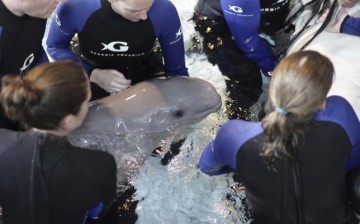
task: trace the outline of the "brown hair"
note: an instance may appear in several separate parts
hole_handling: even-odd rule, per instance
[[[284,58],[275,69],[270,83],[269,92],[269,96],[267,104],[267,109],[269,112],[262,122],[264,130],[265,138],[263,146],[263,150],[261,154],[270,165],[276,157],[282,157],[286,156],[293,158],[296,154],[296,149],[303,134],[304,128],[311,120],[315,111],[321,107],[325,100],[334,78],[334,67],[330,60],[326,57],[315,51],[301,51],[292,54]]]
[[[25,128],[34,127],[39,129],[54,130],[60,127],[60,123],[65,116],[71,114],[75,115],[79,113],[81,105],[86,99],[88,92],[88,81],[80,64],[68,61],[61,61],[57,62],[42,64],[30,70],[25,76],[14,76],[7,75],[2,80],[2,87],[0,95],[0,100],[6,114],[9,118],[20,122]]]

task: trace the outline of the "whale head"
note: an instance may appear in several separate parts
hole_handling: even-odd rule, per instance
[[[115,133],[119,135],[134,131],[142,131],[146,133],[155,133],[165,131],[169,129],[197,123],[212,113],[220,109],[221,105],[221,97],[210,83],[200,79],[180,76],[166,78],[158,78],[142,82],[135,85],[124,91],[96,101],[91,103],[88,114],[83,124],[75,133],[97,132],[102,133]]]
[[[146,159],[150,156],[153,150],[158,147],[171,142],[179,134],[190,125],[194,124],[205,118],[211,113],[220,109],[221,105],[221,97],[210,83],[200,79],[185,77],[174,77],[163,79],[158,78],[137,84],[122,92],[90,103],[89,111],[85,120],[81,127],[69,134],[69,141],[75,146],[92,149],[98,149],[106,151],[114,155],[118,166],[118,183],[122,184],[132,179]]]

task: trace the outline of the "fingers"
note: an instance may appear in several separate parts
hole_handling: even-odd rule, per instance
[[[322,15],[318,18],[317,23],[323,23],[328,15],[329,11],[329,9],[326,9]]]
[[[90,80],[90,81],[95,83],[108,92],[118,92],[122,91],[126,89],[130,86],[131,80],[126,79],[126,77],[120,72],[115,70],[109,69],[96,69],[91,73]]]
[[[126,89],[130,86],[131,80],[126,79],[126,77],[121,73],[115,70],[112,70],[111,74],[112,74],[111,80],[109,84],[108,88],[110,91],[108,92],[119,92]]]

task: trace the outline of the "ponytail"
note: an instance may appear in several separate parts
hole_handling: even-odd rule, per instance
[[[284,58],[275,69],[270,83],[269,92],[269,96],[266,108],[267,115],[262,122],[265,137],[261,154],[269,166],[277,158],[295,158],[297,151],[296,151],[304,136],[304,129],[312,119],[313,115],[324,103],[327,94],[332,84],[334,73],[334,67],[329,59],[315,51],[301,51],[292,54]]]

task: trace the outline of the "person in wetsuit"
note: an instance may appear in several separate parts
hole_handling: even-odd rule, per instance
[[[6,115],[24,125],[28,131],[18,132],[6,129],[0,129],[0,176],[0,201],[4,223],[29,224],[84,223],[87,218],[95,218],[104,214],[112,203],[115,197],[116,185],[116,166],[114,158],[108,152],[84,149],[72,146],[67,140],[67,134],[81,125],[88,111],[88,104],[91,94],[88,78],[81,66],[76,62],[62,62],[46,63],[35,67],[28,72],[26,76],[5,76],[2,81],[2,87],[0,95],[0,101],[4,107]]]
[[[346,173],[360,166],[360,123],[351,105],[342,96],[331,96],[326,98],[334,77],[334,67],[328,58],[314,51],[301,51],[285,57],[275,69],[269,86],[269,98],[267,104],[268,113],[261,122],[251,122],[240,120],[232,120],[221,127],[215,138],[205,149],[201,156],[198,166],[201,171],[209,175],[218,175],[234,171],[238,176],[245,189],[250,212],[254,223],[268,224],[289,223],[355,223],[347,196]]]
[[[46,20],[51,14],[60,0],[1,0],[0,3],[0,78],[7,74],[24,74],[35,65],[49,61],[43,48],[42,43],[46,25]],[[0,127],[17,130],[19,125],[6,118],[0,106]]]
[[[56,10],[50,29],[47,41],[47,49],[51,57],[56,60],[68,59],[81,61],[90,76],[94,99],[102,98],[112,92],[118,92],[128,88],[129,86],[145,80],[160,76],[189,75],[185,66],[184,44],[180,21],[175,7],[169,0],[77,0],[60,4]],[[69,45],[75,33],[78,36],[80,55],[74,53]],[[161,51],[153,49],[157,40],[160,45]]]
[[[225,80],[229,97],[226,102],[229,112],[229,118],[245,118],[243,112],[255,103],[258,99],[262,92],[262,76],[259,67],[265,76],[269,76],[269,72],[273,70],[277,62],[269,43],[259,36],[259,32],[261,31],[270,36],[275,36],[275,32],[280,29],[285,20],[288,10],[289,0],[199,0],[196,6],[193,19],[195,22],[195,29],[199,32],[203,39],[203,48],[210,62],[217,65],[224,76],[230,79]]]

